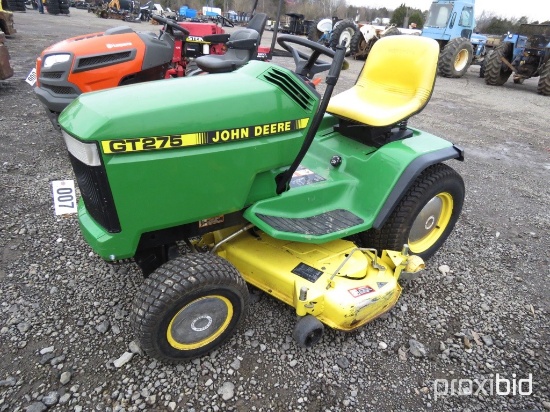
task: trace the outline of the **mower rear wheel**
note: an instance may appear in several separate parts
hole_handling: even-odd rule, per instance
[[[410,188],[380,230],[372,229],[359,234],[360,243],[366,247],[371,247],[379,249],[401,250],[404,244],[408,244],[411,252],[425,259],[429,258],[440,248],[451,232],[461,212],[465,194],[464,182],[460,175],[452,168],[444,164],[436,164],[425,169]]]
[[[169,261],[153,272],[145,281],[133,304],[133,321],[137,338],[142,348],[147,354],[160,360],[173,363],[203,356],[223,344],[235,331],[245,316],[249,295],[245,281],[234,267],[227,261],[215,255],[192,253]]]
[[[299,346],[305,348],[309,348],[313,346],[319,342],[322,337],[324,330],[324,325],[315,317],[311,315],[307,315],[299,319],[299,320],[295,326],[293,333],[293,337]]]

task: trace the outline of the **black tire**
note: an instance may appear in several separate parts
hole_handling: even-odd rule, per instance
[[[27,8],[25,2],[25,0],[15,0],[15,5],[16,11],[25,12],[26,12]]]
[[[346,56],[350,54],[351,42],[352,38],[356,31],[358,31],[357,26],[353,21],[349,20],[339,20],[334,26],[331,34],[330,47],[331,49],[336,50],[336,46],[337,46],[344,42],[346,49]]]
[[[367,58],[370,51],[375,42],[379,39],[374,37],[367,42],[360,30],[356,30],[356,31],[351,40],[350,49],[350,53],[354,58],[358,60],[360,59],[364,60]]]
[[[26,12],[26,8],[25,1],[17,0],[12,0],[8,2],[8,7],[10,11],[25,12]]]
[[[538,93],[545,96],[550,96],[550,60],[547,60],[547,61],[541,71],[538,83],[537,90]]]
[[[425,259],[429,258],[440,248],[451,232],[461,212],[464,200],[465,192],[463,179],[455,170],[448,166],[440,163],[428,167],[419,175],[380,230],[371,229],[358,235],[362,246],[375,248],[380,251],[384,249],[401,250],[406,242],[409,245],[411,252]]]
[[[69,8],[70,8],[69,4],[67,0],[59,0],[59,8],[61,13],[64,14],[69,14],[70,12]]]
[[[221,345],[233,334],[245,316],[249,295],[245,281],[230,263],[216,255],[194,253],[178,257],[164,264],[156,270],[146,279],[134,301],[132,318],[137,338],[142,348],[149,356],[172,363],[188,360],[205,355]]]
[[[49,14],[53,14],[56,15],[60,13],[59,2],[58,0],[47,0],[47,10]]]
[[[485,67],[486,57],[480,64],[479,76],[480,78],[484,78],[485,74]]]
[[[466,38],[459,37],[461,38],[455,38],[449,41],[444,47],[440,54],[438,64],[438,71],[441,76],[451,78],[458,78],[463,76],[466,72],[472,61],[473,55],[473,48],[470,41]]]
[[[318,24],[320,20],[315,21],[312,25],[310,25],[307,37],[307,39],[316,42],[318,42],[321,37],[323,33],[317,29],[317,24]]]
[[[293,333],[293,337],[298,345],[304,348],[309,348],[313,346],[319,342],[322,337],[324,330],[324,326],[317,318],[309,314],[299,319],[295,326]]]
[[[492,53],[493,51],[491,50],[487,52],[487,53],[481,62],[480,65],[479,77],[482,78],[486,77],[485,76],[486,67],[487,61],[489,57]]]
[[[512,70],[502,62],[501,58],[504,57],[509,61],[511,60],[513,52],[513,44],[509,42],[504,42],[495,48],[493,52],[488,55],[486,59],[487,61],[485,68],[485,83],[488,85],[501,86],[507,81],[512,73]]]

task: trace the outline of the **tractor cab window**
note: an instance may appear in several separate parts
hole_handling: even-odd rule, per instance
[[[450,16],[452,11],[452,4],[439,4],[433,3],[429,11],[429,14],[427,20],[426,26],[437,27],[446,27]]]
[[[473,7],[464,7],[461,14],[459,22],[459,25],[463,27],[471,27],[473,24],[472,20],[473,18]]]

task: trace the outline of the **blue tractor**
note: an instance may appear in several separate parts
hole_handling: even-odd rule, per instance
[[[438,62],[438,73],[445,77],[462,77],[473,62],[480,62],[485,55],[484,42],[476,42],[475,47],[472,43],[471,38],[475,28],[474,7],[474,0],[455,1],[451,0],[437,0],[432,3],[427,19],[422,30],[422,36],[433,38],[440,44],[440,54]]]
[[[463,76],[471,64],[481,64],[485,55],[485,44],[488,38],[474,33],[475,22],[474,15],[474,0],[434,0],[430,8],[427,19],[421,32],[419,30],[403,29],[392,26],[384,28],[372,25],[364,25],[355,33],[351,40],[351,54],[356,58],[367,58],[371,48],[378,39],[390,35],[402,34],[417,35],[434,39],[438,42],[440,51],[438,63],[438,72],[441,76],[456,78]]]
[[[500,86],[507,82],[513,73],[513,82],[520,85],[526,79],[539,76],[537,93],[550,97],[550,24],[522,24],[516,34],[509,33],[488,57],[485,66],[485,82],[489,85]]]

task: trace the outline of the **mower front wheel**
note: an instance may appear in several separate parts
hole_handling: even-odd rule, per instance
[[[452,168],[444,164],[435,164],[425,169],[411,186],[380,230],[372,229],[359,234],[361,244],[365,247],[372,247],[381,251],[382,249],[401,250],[404,244],[408,244],[411,252],[425,259],[429,258],[440,248],[451,232],[461,212],[465,195],[464,183],[462,177]]]
[[[311,315],[307,315],[299,319],[299,320],[295,326],[293,333],[293,337],[299,346],[305,348],[309,348],[313,346],[319,342],[322,337],[324,330],[324,325],[315,317]]]
[[[223,344],[235,331],[245,316],[249,295],[245,281],[238,272],[230,263],[215,255],[194,253],[178,257],[162,265],[147,278],[133,304],[133,321],[137,338],[143,350],[149,355],[157,359],[173,363],[192,359],[206,354]]]

